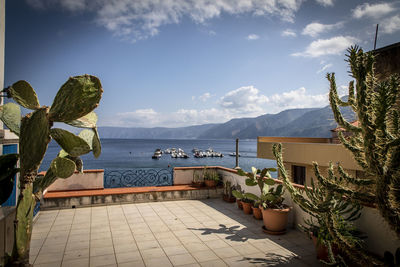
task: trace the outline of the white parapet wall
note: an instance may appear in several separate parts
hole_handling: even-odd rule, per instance
[[[354,223],[358,228],[368,236],[368,237],[365,241],[367,248],[375,254],[383,255],[385,251],[391,251],[393,254],[399,246],[400,248],[400,241],[394,231],[392,231],[387,223],[380,215],[378,209],[371,207],[364,207],[362,210],[362,216]],[[259,195],[260,193],[258,186],[250,187],[245,184],[245,177],[237,175],[236,170],[219,167],[217,167],[218,171],[221,175],[224,181],[226,180],[231,181],[232,185],[240,185],[242,190]],[[298,224],[303,224],[305,218],[309,218],[309,215],[301,209],[298,205],[293,202],[289,193],[286,190],[284,195],[285,201],[283,202],[292,208],[288,223],[288,227],[298,228]],[[300,185],[294,185],[300,189],[304,187]],[[277,184],[282,182],[277,181]]]
[[[84,170],[82,174],[77,172],[70,177],[66,179],[59,178],[51,185],[47,189],[48,192],[53,191],[67,191],[76,190],[99,189],[104,189],[104,170]]]
[[[16,211],[16,207],[0,207],[0,241],[1,239],[0,246],[0,266],[4,266],[4,258],[6,254],[10,254],[12,252],[14,240],[14,223]]]

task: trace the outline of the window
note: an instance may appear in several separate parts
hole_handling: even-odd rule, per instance
[[[293,182],[297,184],[304,185],[305,183],[306,172],[306,168],[304,166],[300,166],[292,165],[292,172]]]

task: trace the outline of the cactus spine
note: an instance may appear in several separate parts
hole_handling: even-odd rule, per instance
[[[34,110],[21,119],[19,106],[11,102],[0,107],[0,116],[2,120],[12,131],[20,136],[19,152],[20,166],[20,194],[18,198],[17,209],[15,221],[15,238],[13,250],[9,263],[19,266],[29,265],[29,251],[32,228],[33,210],[35,203],[35,196],[39,196],[41,192],[58,178],[67,178],[72,175],[75,170],[82,171],[82,161],[79,156],[92,151],[97,158],[101,153],[101,145],[96,128],[97,116],[92,110],[98,106],[103,91],[100,81],[97,77],[89,75],[83,75],[70,78],[59,90],[51,108],[40,105],[34,90],[27,81],[18,81],[8,88],[8,92],[15,101],[22,106]],[[18,159],[18,154],[0,156],[0,170],[4,171],[0,177],[1,189],[1,199],[3,203],[11,194],[13,178],[18,169],[14,167]],[[58,156],[52,162],[50,167],[45,176],[39,177],[37,173],[46,151],[51,138],[55,139],[62,149]],[[92,133],[89,138],[84,139],[63,129],[50,129],[55,121],[68,123],[74,126],[85,128]]]

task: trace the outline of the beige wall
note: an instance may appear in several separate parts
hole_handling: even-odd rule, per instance
[[[54,183],[47,188],[47,191],[62,191],[73,190],[96,189],[104,189],[104,170],[85,170],[84,173],[75,173],[70,177],[66,179],[60,179],[62,178],[57,179]]]
[[[397,248],[400,247],[400,241],[380,215],[377,209],[373,208],[365,207],[362,211],[362,216],[355,222],[356,226],[368,236],[366,243],[369,250],[382,256],[385,251],[390,251],[394,253]],[[302,210],[298,205],[293,202],[289,193],[286,190],[284,194],[285,201],[284,203],[292,207],[289,219],[288,226],[297,228],[298,224],[302,224],[305,218],[309,218],[309,215]],[[234,184],[240,184],[242,189],[246,192],[257,194],[260,194],[259,190],[257,186],[251,187],[245,185],[245,177],[239,176],[233,171],[227,171],[220,168],[218,170],[221,174],[224,180],[229,180]],[[312,167],[308,166],[307,171]]]
[[[0,266],[2,266],[4,261],[4,257],[6,253],[11,253],[12,251],[14,239],[14,224],[15,214],[16,210],[15,207],[0,207]]]
[[[320,143],[305,143],[285,142],[284,138],[278,141],[274,141],[273,139],[268,139],[264,137],[259,137],[257,144],[257,158],[275,159],[271,149],[274,143],[282,142],[283,156],[286,162],[308,165],[311,165],[315,161],[321,166],[328,166],[330,161],[334,164],[339,162],[344,169],[361,170],[354,159],[352,154],[340,144]]]

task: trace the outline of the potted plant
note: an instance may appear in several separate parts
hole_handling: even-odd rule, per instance
[[[242,208],[245,214],[252,214],[252,208],[254,201],[252,198],[251,193],[243,193],[236,190],[233,190],[233,194],[236,198],[240,199],[241,205],[242,203]]]
[[[223,183],[224,187],[223,200],[227,202],[232,203],[236,201],[236,199],[233,195],[232,192],[235,188],[235,187],[230,181],[226,180]]]
[[[260,208],[260,206],[261,202],[259,201],[254,201],[254,203],[252,207],[253,215],[254,218],[258,220],[260,220],[264,217],[262,217],[262,212]]]
[[[236,198],[236,202],[239,209],[243,209],[243,206],[241,201],[240,196],[242,196],[243,193],[244,195],[244,190],[242,190],[240,185],[238,184],[237,183],[235,187],[236,189],[232,191],[233,196]],[[236,193],[234,192],[238,192],[241,194]]]
[[[203,180],[204,174],[204,170],[201,171],[201,172],[198,170],[194,170],[193,173],[193,177],[192,186],[197,187],[202,187],[204,184],[204,178]]]
[[[269,187],[275,185],[275,180],[270,176],[270,171],[277,171],[273,168],[267,168],[260,170],[253,167],[252,172],[248,173],[238,169],[238,175],[247,176],[246,185],[251,186],[258,185],[261,191],[261,196],[259,197],[248,192],[248,197],[261,203],[260,207],[262,211],[262,215],[264,224],[263,229],[266,233],[273,234],[282,234],[286,232],[286,227],[288,220],[288,216],[290,209],[287,205],[283,204],[284,199],[283,196],[284,191],[282,183],[275,187]]]
[[[216,170],[212,169],[207,169],[205,166],[204,177],[204,181],[206,186],[209,187],[216,187],[218,183],[220,180],[220,176]]]

